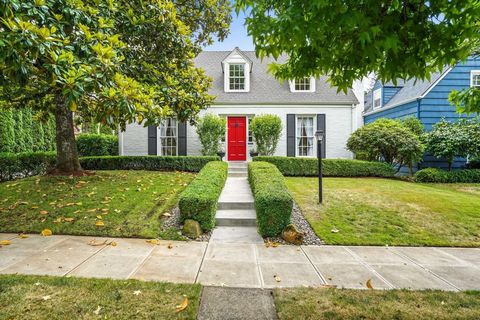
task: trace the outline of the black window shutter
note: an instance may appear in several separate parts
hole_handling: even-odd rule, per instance
[[[178,125],[178,155],[181,156],[186,156],[187,154],[187,123],[185,122],[180,122]]]
[[[322,158],[326,158],[326,136],[327,138],[326,131],[326,115],[324,114],[317,114],[317,130],[322,130],[324,134],[323,140],[321,148],[322,148]]]
[[[148,155],[157,155],[157,127],[155,126],[148,126]]]
[[[287,114],[287,156],[291,157],[295,157],[296,153],[295,151],[296,147],[295,137],[296,131],[295,114]]]

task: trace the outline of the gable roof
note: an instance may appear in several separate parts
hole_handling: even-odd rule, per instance
[[[365,102],[364,113],[371,113],[398,106],[424,97],[436,84],[445,75],[452,69],[449,67],[445,67],[439,72],[433,73],[430,80],[418,80],[415,78],[406,81],[400,80],[397,81],[397,87],[402,87],[389,101],[380,108],[374,111],[371,102],[373,89],[365,95]],[[383,85],[383,87],[395,87],[391,81]]]
[[[257,58],[254,51],[240,51],[245,57],[251,61],[254,66],[251,70],[250,79],[250,92],[224,92],[224,76],[222,68],[222,61],[230,55],[232,51],[203,51],[194,60],[196,66],[205,70],[206,74],[214,79],[209,93],[216,96],[215,104],[346,104],[350,105],[359,103],[355,95],[352,90],[348,90],[347,94],[342,92],[337,93],[337,87],[332,87],[327,82],[327,77],[322,77],[316,80],[316,92],[290,92],[288,81],[281,82],[273,77],[268,71],[268,65],[275,61],[273,58],[267,57],[262,60]],[[276,62],[282,63],[286,61],[286,56],[282,56]]]

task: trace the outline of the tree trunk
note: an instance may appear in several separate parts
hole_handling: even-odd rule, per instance
[[[79,161],[78,154],[74,132],[73,119],[73,114],[69,108],[64,97],[59,94],[55,99],[56,107],[55,111],[56,131],[56,140],[57,158],[56,171],[59,173],[71,174],[82,170]]]

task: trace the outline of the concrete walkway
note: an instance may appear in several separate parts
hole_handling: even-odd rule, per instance
[[[262,244],[263,240],[257,231],[256,222],[256,214],[254,200],[248,180],[247,175],[247,162],[228,162],[228,176],[226,182],[219,199],[218,208],[216,215],[216,228],[213,230],[210,242],[215,243],[239,243]]]
[[[161,241],[159,245],[153,245],[141,239],[108,239],[116,242],[117,246],[91,246],[87,243],[94,237],[57,236],[45,237],[34,235],[22,240],[14,234],[0,234],[0,240],[11,239],[11,245],[0,247],[0,274],[25,274],[91,277],[122,279],[136,279],[185,283],[200,283],[204,285],[250,288],[263,288],[332,285],[340,287],[366,289],[366,280],[371,279],[373,287],[379,289],[399,288],[457,290],[480,289],[480,248],[363,247],[345,246],[283,246],[267,248],[264,244],[234,243]],[[106,240],[96,237],[97,242]]]

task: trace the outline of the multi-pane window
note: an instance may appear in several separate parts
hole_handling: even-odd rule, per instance
[[[310,78],[303,78],[301,79],[296,79],[294,85],[295,92],[296,91],[310,91],[311,89],[311,87]]]
[[[473,70],[475,71],[471,71],[471,86],[473,87],[480,88],[480,70]]]
[[[381,107],[381,89],[378,89],[373,92],[373,109]]]
[[[229,89],[232,90],[238,90],[240,91],[245,90],[245,64],[241,63],[243,64],[229,64]]]
[[[296,134],[297,142],[297,156],[305,156],[309,157],[314,155],[314,117],[310,116],[298,116],[297,119],[297,136]]]
[[[162,121],[160,127],[161,156],[177,156],[177,120],[173,118],[168,118],[163,120]]]

